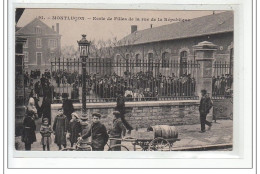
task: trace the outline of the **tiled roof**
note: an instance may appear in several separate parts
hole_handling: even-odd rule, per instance
[[[36,18],[33,20],[25,26],[20,29],[17,32],[16,30],[16,35],[33,35],[37,34],[35,32],[35,27],[39,26],[42,30],[42,35],[59,35],[59,33],[58,33],[51,28],[46,24],[37,18]]]
[[[226,11],[228,12],[219,13],[192,19],[188,21],[183,22],[179,22],[158,27],[137,31],[125,37],[119,41],[119,45],[134,45],[146,43],[162,41],[186,38],[205,35],[221,33],[228,32],[233,32],[234,28],[234,24],[233,13],[232,11]]]

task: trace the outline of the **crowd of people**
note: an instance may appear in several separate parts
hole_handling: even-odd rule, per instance
[[[178,97],[185,96],[190,97],[194,96],[195,88],[196,85],[195,78],[189,74],[185,74],[179,77],[178,77],[173,74],[167,76],[160,74],[155,77],[151,72],[143,72],[141,71],[137,73],[128,73],[120,76],[115,73],[111,75],[106,74],[101,76],[94,73],[88,74],[87,72],[86,76],[87,96],[92,92],[95,96],[106,101],[115,101],[116,95],[119,93],[124,95],[131,101],[137,101],[158,100],[159,97]],[[70,97],[72,99],[77,102],[79,101],[79,87],[82,87],[82,75],[76,71],[70,72],[66,70],[51,71],[52,79],[56,84],[51,84],[55,86],[67,88],[67,86],[70,86],[69,90],[66,91]],[[56,100],[61,98],[61,94],[59,92],[57,88],[53,89],[52,98]],[[36,85],[36,92],[37,94],[41,92],[39,82]],[[49,79],[49,77],[45,73],[43,77]]]
[[[212,95],[215,96],[228,96],[232,95],[233,83],[233,79],[232,75],[228,74],[225,75],[225,77],[223,73],[222,76],[216,76],[218,77],[213,76],[212,83]]]
[[[50,146],[52,143],[52,134],[55,134],[54,143],[58,145],[59,150],[67,147],[67,138],[69,141],[72,148],[75,143],[91,136],[91,146],[93,151],[103,151],[106,144],[107,144],[109,137],[114,138],[120,138],[125,135],[127,128],[130,132],[133,129],[129,123],[124,119],[125,109],[124,101],[125,101],[123,96],[119,95],[117,101],[117,105],[113,113],[115,117],[113,121],[113,125],[109,132],[107,128],[100,122],[101,114],[97,113],[92,113],[92,123],[87,130],[83,131],[83,127],[81,125],[81,119],[75,111],[71,99],[64,99],[63,102],[62,107],[58,109],[58,114],[55,116],[53,125],[48,118],[43,118],[42,123],[40,129],[41,139],[41,143],[43,150],[50,150]],[[23,123],[23,131],[21,139],[25,144],[25,150],[29,151],[33,143],[37,141],[36,134],[36,127],[35,120],[39,119],[37,110],[33,98],[31,98],[27,107],[27,111]],[[110,140],[110,146],[121,144],[121,141],[115,140]],[[120,146],[116,147],[111,149],[115,151],[120,151]],[[110,136],[107,134],[110,133]]]
[[[97,113],[93,114],[93,122],[89,131],[83,133],[80,122],[80,118],[75,112],[73,105],[74,96],[71,94],[71,100],[68,95],[64,96],[62,102],[62,108],[59,109],[53,123],[51,117],[51,104],[54,97],[56,96],[54,87],[51,83],[51,77],[48,70],[42,74],[40,80],[38,75],[34,80],[35,82],[32,86],[27,107],[26,114],[23,124],[22,140],[25,144],[25,150],[31,150],[31,144],[36,141],[35,131],[36,129],[35,120],[40,119],[41,117],[42,123],[40,130],[42,136],[41,141],[44,150],[50,150],[50,145],[52,142],[51,135],[55,133],[54,143],[56,143],[59,149],[66,148],[67,146],[67,134],[72,147],[80,138],[85,138],[99,134],[96,138],[96,145],[93,139],[93,150],[102,151],[108,140],[108,136],[106,128],[100,121],[101,115]],[[98,76],[94,74],[87,75],[87,84],[89,91],[93,91],[98,97],[109,100],[114,98],[117,103],[114,114],[115,118],[113,122],[113,127],[110,136],[119,138],[125,134],[125,130],[133,130],[132,126],[124,119],[125,109],[124,101],[156,100],[160,96],[192,96],[194,95],[196,83],[194,78],[190,74],[177,77],[173,74],[170,76],[165,76],[160,74],[155,78],[152,73],[142,71],[137,73],[120,76],[115,73],[111,75]],[[213,95],[226,95],[229,89],[232,89],[233,79],[231,75],[221,76],[223,77],[213,77],[212,85]],[[75,78],[70,82],[73,87],[71,92],[79,89],[80,84],[78,80],[78,75],[74,74]],[[205,124],[207,124],[205,118],[211,107],[207,107],[205,114],[201,116],[202,128],[203,133],[205,130]],[[119,144],[122,142],[116,141],[111,141],[110,144]],[[205,105],[209,105],[209,99],[205,98]],[[39,99],[41,96],[43,100],[41,106],[39,104]],[[52,73],[52,77],[57,77],[59,73]],[[64,83],[68,83],[67,74]],[[203,91],[204,96],[207,92]]]
[[[97,79],[93,82],[94,88],[93,86],[93,90],[100,98],[109,99],[113,99],[119,93],[124,94],[128,101],[133,101],[154,100],[158,100],[158,97],[194,96],[195,88],[196,83],[194,78],[192,78],[190,74],[178,77],[173,74],[170,76],[164,76],[161,74],[158,75],[158,77],[154,77],[151,73],[145,72],[141,72],[123,77],[116,74],[115,73],[110,76],[105,76]]]
[[[65,68],[64,70],[62,70],[52,71],[52,76],[54,80],[55,78],[55,81],[58,87],[60,87],[61,84],[67,84],[71,85],[75,83],[76,81],[80,87],[81,85],[82,87],[82,75],[80,74],[76,71],[71,72],[66,70]]]
[[[93,73],[89,74],[86,74],[86,89],[87,95],[94,94],[97,100],[110,101],[115,101],[117,95],[120,94],[124,95],[128,101],[142,101],[157,100],[160,98],[189,97],[193,97],[195,93],[196,82],[194,77],[191,77],[191,74],[185,74],[179,77],[178,77],[173,74],[166,76],[159,73],[156,77],[150,72],[143,72],[141,71],[137,73],[129,73],[126,75],[120,76],[115,73],[111,75],[98,75]],[[42,96],[44,98],[49,98],[52,102],[55,101],[61,102],[62,97],[61,91],[65,92],[55,87],[65,87],[60,84],[65,84],[71,87],[65,90],[67,95],[75,102],[79,102],[80,96],[79,91],[79,87],[82,87],[82,75],[77,72],[69,72],[65,71],[52,71],[51,76],[49,71],[44,72],[40,79],[34,83],[32,83],[36,79],[26,82],[25,84],[31,83],[29,86],[35,90],[31,93],[35,93],[36,97]],[[226,74],[228,75],[216,76],[218,77],[213,76],[212,83],[212,96],[227,96],[232,93],[233,75]],[[56,82],[57,83],[51,83],[51,79]],[[25,76],[29,75],[25,72]]]

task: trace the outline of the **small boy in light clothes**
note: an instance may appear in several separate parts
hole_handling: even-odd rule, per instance
[[[42,126],[41,124],[40,132],[42,136],[41,143],[43,146],[43,147],[44,152],[47,145],[47,150],[50,151],[50,144],[52,143],[51,134],[53,131],[51,127],[51,125],[49,125],[48,118],[44,118],[43,121]]]

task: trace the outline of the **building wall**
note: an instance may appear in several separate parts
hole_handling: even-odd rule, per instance
[[[35,36],[27,37],[28,41],[28,48],[24,48],[24,52],[28,52],[28,62],[25,63],[25,65],[28,65],[28,70],[37,69],[41,69],[42,71],[46,69],[50,69],[51,59],[51,57],[59,57],[60,55],[60,37],[58,36],[51,36],[37,35],[39,36]],[[51,39],[56,39],[57,41],[57,48],[49,48],[49,40]],[[41,66],[37,65],[36,54],[36,52],[40,52],[42,53]],[[36,45],[36,40],[37,38],[41,38],[42,45],[41,48],[37,48]],[[52,55],[50,54],[53,53]]]
[[[126,112],[125,117],[127,121],[131,124],[133,128],[146,128],[150,126],[157,125],[189,125],[200,124],[199,109],[199,100],[185,100],[180,101],[166,101],[132,102],[126,102]],[[112,114],[116,105],[115,103],[87,103],[87,112],[88,118],[91,124],[91,117],[92,113],[99,112],[102,116],[101,121],[107,128],[111,130],[114,117]],[[213,108],[207,117],[208,122],[212,120],[213,111],[225,107],[227,102],[221,102],[213,101]],[[58,108],[61,108],[62,104],[51,104],[51,116],[53,121],[58,112]],[[81,112],[82,104],[74,104],[74,108],[80,117],[82,114]],[[221,115],[215,113],[216,119],[232,119],[231,115]],[[228,109],[232,112],[233,108],[232,106]]]
[[[168,52],[169,54],[170,61],[180,61],[180,55],[182,51],[187,51],[188,55],[188,61],[193,61],[195,60],[194,56],[194,52],[192,47],[200,42],[205,41],[209,41],[218,46],[218,49],[215,54],[216,61],[229,62],[230,56],[230,47],[233,42],[233,32],[228,33],[216,34],[183,39],[167,41],[158,42],[154,43],[148,43],[139,45],[123,47],[119,47],[114,56],[115,63],[118,54],[124,62],[125,55],[129,54],[129,58],[134,61],[136,54],[140,54],[140,59],[147,61],[149,53],[153,53],[155,59],[161,59],[164,52]],[[122,67],[119,71],[117,67],[113,70],[118,74],[122,74],[126,69]],[[164,68],[164,70],[168,75],[175,72],[169,68]],[[133,70],[139,72],[137,71],[148,69],[146,68],[138,67]]]
[[[150,126],[157,125],[190,125],[199,123],[199,114],[198,107],[199,101],[193,101],[172,101],[152,102],[136,102],[126,103],[126,112],[125,117],[128,122],[135,128],[146,128]],[[92,113],[97,112],[101,114],[102,116],[101,122],[109,129],[112,127],[112,123],[114,118],[113,113],[115,107],[115,103],[104,103],[96,104],[98,103],[93,104],[89,103],[87,106],[87,113],[91,122],[91,117]],[[57,109],[61,107],[61,104],[52,104],[52,119],[54,119],[58,112]],[[81,104],[74,104],[74,108],[79,115],[82,115],[81,110]]]

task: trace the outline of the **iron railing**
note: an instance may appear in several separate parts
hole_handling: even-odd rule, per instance
[[[233,93],[233,65],[229,63],[225,62],[216,61],[213,65],[213,73],[214,75],[212,81],[212,98],[215,99],[219,99],[228,98],[232,97]]]
[[[188,61],[181,64],[177,61],[169,61],[165,62],[160,61],[136,60],[137,61],[129,60],[120,60],[114,61],[108,58],[106,59],[91,58],[87,60],[87,102],[112,102],[116,101],[116,98],[119,93],[125,95],[128,101],[168,100],[193,99],[199,99],[195,94],[195,90],[196,86],[195,75],[199,66],[196,62]],[[62,95],[66,95],[77,103],[81,101],[82,88],[81,60],[79,59],[55,59],[55,61],[51,62],[51,80],[54,87],[53,96],[53,102],[61,102]]]

